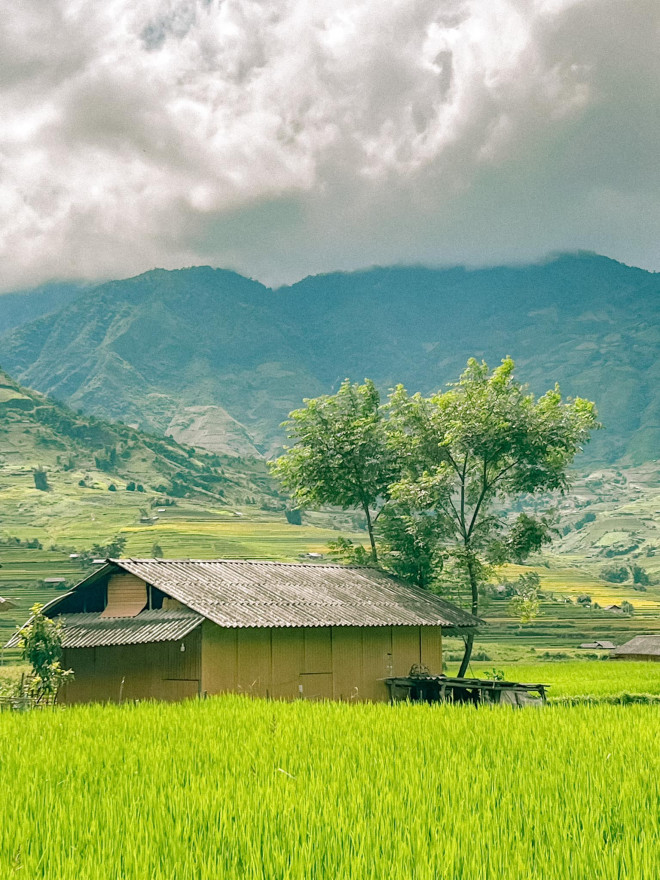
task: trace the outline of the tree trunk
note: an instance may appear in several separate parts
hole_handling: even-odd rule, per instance
[[[467,638],[465,646],[465,650],[458,673],[458,677],[461,678],[465,677],[470,661],[474,640],[474,635],[472,632]]]
[[[377,550],[374,536],[373,525],[369,508],[369,507],[366,503],[363,507],[365,513],[371,548],[371,555],[373,563],[377,564],[378,561],[377,556]]]
[[[478,587],[478,583],[474,567],[473,557],[471,551],[467,548],[467,567],[471,590],[471,612],[475,617],[478,616],[478,604],[479,600]],[[464,654],[457,677],[465,677],[470,662],[474,641],[474,633],[470,633],[466,641]]]

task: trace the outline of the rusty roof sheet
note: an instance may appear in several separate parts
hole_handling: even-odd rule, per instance
[[[134,574],[221,626],[233,627],[352,626],[426,625],[464,632],[479,625],[482,621],[434,594],[408,585],[384,572],[365,567],[351,567],[339,565],[213,560],[117,559],[108,562]]]
[[[146,610],[131,618],[102,618],[99,613],[78,613],[63,615],[57,618],[63,623],[63,648],[78,648],[110,646],[181,640],[202,623],[203,616],[193,611],[185,610],[159,610]],[[8,647],[15,646],[18,642],[18,633],[9,641]]]
[[[660,656],[660,635],[652,635],[638,635],[626,643],[618,647],[612,652],[614,656],[637,655]]]

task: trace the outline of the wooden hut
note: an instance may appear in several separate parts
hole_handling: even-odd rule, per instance
[[[660,635],[651,635],[639,635],[612,651],[611,658],[621,660],[643,660],[660,661]]]
[[[465,634],[474,631],[481,621],[432,593],[416,589],[382,572],[370,568],[335,565],[213,560],[115,559],[108,562],[67,593],[45,606],[45,613],[64,622],[64,667],[73,669],[75,678],[66,684],[59,699],[66,703],[154,698],[168,700],[230,692],[289,699],[299,698],[379,701],[388,699],[387,677],[407,674],[414,665],[436,673],[442,672],[442,633]]]

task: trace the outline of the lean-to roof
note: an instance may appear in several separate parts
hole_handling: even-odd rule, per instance
[[[75,613],[63,615],[59,618],[64,625],[62,647],[67,648],[78,648],[126,645],[181,640],[191,633],[204,619],[202,615],[186,609],[169,610],[159,609],[157,610],[145,610],[135,617],[125,618],[113,618],[101,617],[100,613]],[[15,646],[18,642],[18,634],[14,634],[7,647]]]

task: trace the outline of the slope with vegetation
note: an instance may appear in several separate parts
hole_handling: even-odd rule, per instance
[[[656,458],[660,440],[660,386],[658,378],[660,339],[660,276],[593,255],[577,253],[536,265],[473,270],[406,267],[316,276],[275,291],[233,273],[202,267],[168,272],[161,270],[91,289],[58,312],[30,322],[3,337],[3,365],[28,384],[93,413],[121,420],[192,443],[241,453],[276,451],[283,438],[280,423],[303,398],[334,390],[346,376],[357,382],[370,375],[382,391],[401,381],[410,390],[429,394],[457,376],[470,355],[496,362],[509,353],[537,394],[558,380],[565,394],[596,400],[605,428],[589,449],[590,462],[642,462]]]
[[[14,613],[0,613],[0,640],[36,599],[43,601],[71,581],[79,580],[90,557],[117,554],[123,550],[149,555],[155,552],[185,555],[221,555],[210,523],[234,524],[237,506],[251,508],[263,517],[276,510],[283,525],[285,503],[274,486],[262,461],[224,457],[90,416],[83,415],[22,386],[0,370],[0,594],[19,599]],[[232,545],[241,556],[240,539]],[[322,539],[312,538],[314,546]]]

